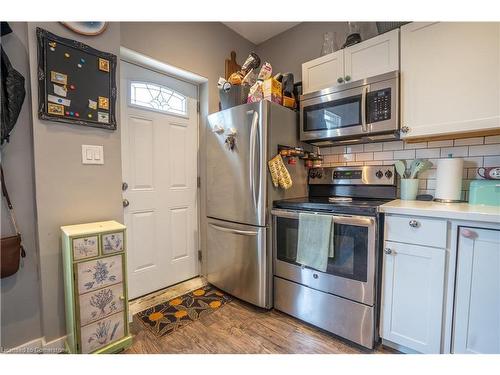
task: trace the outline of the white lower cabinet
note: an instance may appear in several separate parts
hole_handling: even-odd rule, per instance
[[[383,280],[382,299],[381,338],[421,353],[441,353],[441,335],[442,329],[445,263],[446,253],[444,249],[416,245],[385,241],[383,264]]]
[[[500,230],[493,230],[461,227],[459,231],[457,262],[453,343],[452,352],[457,353],[465,353],[500,354]]]

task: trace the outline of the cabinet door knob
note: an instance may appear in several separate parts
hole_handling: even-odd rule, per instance
[[[319,275],[318,277],[318,274],[314,273],[313,276],[314,279],[318,279]]]
[[[385,248],[384,250],[385,254],[389,254],[388,255],[392,254],[392,250],[389,248]]]
[[[408,133],[410,130],[411,129],[407,126],[402,126],[401,128],[401,132],[404,133]]]
[[[463,228],[462,230],[461,228],[461,233],[463,237],[471,239],[475,239],[477,237],[477,233],[469,229],[467,229]]]
[[[348,74],[346,77],[345,75],[345,80],[346,82],[351,80],[351,78]]]
[[[118,298],[122,301],[126,300],[125,299],[125,296],[122,295]]]
[[[419,222],[416,220],[413,219],[409,221],[409,226],[413,228],[415,228],[419,227]]]
[[[122,202],[123,206],[124,207],[128,207],[130,203],[129,200],[125,199],[124,198]]]
[[[345,80],[341,77],[339,77],[337,80],[338,83],[341,83]]]

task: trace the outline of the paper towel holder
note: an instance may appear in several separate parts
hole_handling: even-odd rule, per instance
[[[449,199],[437,198],[432,199],[437,202],[444,203],[460,203],[465,201],[461,199]],[[453,158],[453,156],[451,153],[447,155],[449,159]]]

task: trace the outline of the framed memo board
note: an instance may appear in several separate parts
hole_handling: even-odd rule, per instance
[[[38,56],[39,119],[114,130],[116,129],[116,99],[117,95],[116,82],[116,71],[117,59],[115,55],[97,50],[81,42],[60,37],[41,28],[37,28]]]

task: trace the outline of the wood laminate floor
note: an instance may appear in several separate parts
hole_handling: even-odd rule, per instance
[[[274,310],[269,311],[252,306],[236,299],[232,301],[213,313],[198,320],[170,334],[158,338],[146,328],[142,324],[135,315],[130,328],[134,336],[133,345],[123,353],[134,354],[155,354],[164,353],[187,354],[263,354],[267,353],[284,354],[316,354],[396,353],[388,348],[380,346],[375,350],[371,351],[349,343],[326,332],[311,326],[281,312]],[[156,293],[154,300],[155,304],[161,302],[161,295],[166,300],[170,299],[194,289],[205,282],[201,279],[194,279],[174,287],[177,293],[167,290]],[[144,302],[148,297],[131,302],[131,311],[138,312],[148,307]]]

